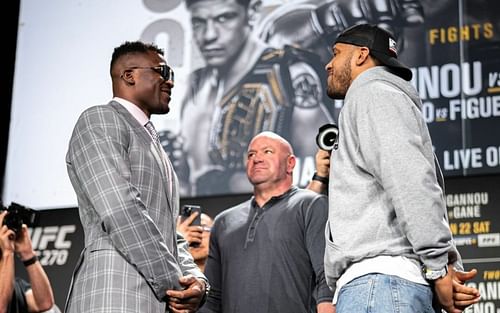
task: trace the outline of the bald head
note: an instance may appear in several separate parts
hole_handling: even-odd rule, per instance
[[[267,138],[271,140],[275,141],[280,145],[283,152],[287,154],[294,154],[293,149],[290,143],[285,139],[281,136],[273,132],[269,131],[264,131],[254,136],[249,145],[249,148],[255,140],[260,140],[260,138]]]
[[[293,150],[289,142],[282,137],[275,133],[266,131],[258,134],[250,142],[247,153],[247,161],[246,166],[247,176],[250,182],[254,187],[254,193],[258,198],[257,193],[265,200],[269,196],[281,194],[290,188],[293,182],[293,169],[296,163],[296,159],[293,154]]]

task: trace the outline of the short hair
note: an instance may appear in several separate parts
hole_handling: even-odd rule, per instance
[[[111,59],[110,68],[110,72],[112,72],[113,67],[117,60],[123,56],[128,54],[139,53],[145,54],[151,51],[159,54],[163,56],[164,52],[162,49],[151,43],[146,43],[139,41],[126,41],[119,46],[115,48]]]
[[[250,3],[253,0],[236,0],[236,3],[238,3],[243,6],[243,7],[248,8]],[[186,6],[188,8],[195,3],[202,1],[205,1],[203,0],[185,0]]]

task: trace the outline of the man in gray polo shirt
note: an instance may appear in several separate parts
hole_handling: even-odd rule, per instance
[[[333,312],[332,299],[333,295],[326,284],[323,267],[324,245],[324,231],[328,207],[326,197],[310,190],[300,189],[292,185],[293,180],[292,173],[296,162],[291,145],[284,139],[273,132],[263,132],[254,137],[248,147],[246,167],[247,176],[254,189],[254,194],[252,198],[219,214],[215,219],[210,239],[210,250],[205,272],[211,284],[212,288],[206,303],[199,312],[249,312],[272,313],[276,312],[303,313],[316,309],[322,313]]]

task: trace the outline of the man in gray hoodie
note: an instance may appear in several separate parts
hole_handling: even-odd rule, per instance
[[[335,178],[329,183],[329,219],[326,232],[325,275],[330,288],[335,291],[336,313],[353,312],[389,312],[433,312],[439,306],[448,312],[460,312],[467,306],[480,300],[478,290],[463,285],[463,280],[474,276],[475,272],[459,273],[463,268],[449,227],[444,199],[443,178],[434,154],[428,129],[420,110],[421,102],[416,91],[410,83],[412,71],[397,60],[396,41],[389,33],[374,25],[362,24],[347,29],[338,36],[333,47],[333,57],[326,67],[328,74],[328,95],[332,98],[345,100],[338,121],[339,130],[338,149],[332,151],[330,176]]]

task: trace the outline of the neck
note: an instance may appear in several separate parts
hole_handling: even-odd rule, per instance
[[[292,186],[292,182],[288,180],[278,185],[274,184],[275,185],[264,184],[254,185],[254,195],[256,203],[261,207],[267,203],[272,197],[280,196],[289,190]]]

